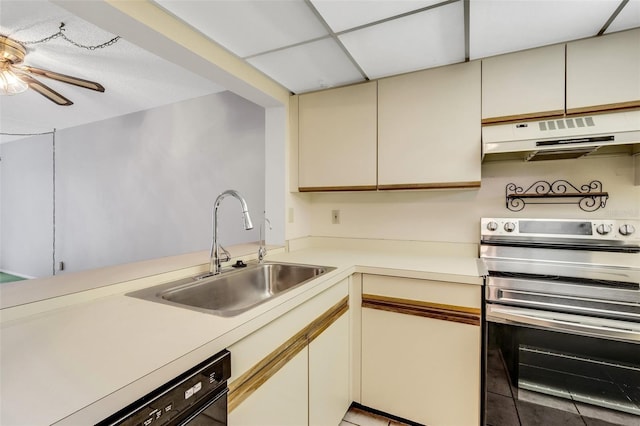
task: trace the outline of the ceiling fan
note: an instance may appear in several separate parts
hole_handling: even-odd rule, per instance
[[[5,95],[10,95],[23,92],[30,88],[58,105],[68,106],[73,104],[73,102],[41,82],[34,78],[34,76],[44,77],[92,90],[104,93],[105,89],[101,84],[79,78],[21,64],[23,63],[26,53],[26,49],[23,44],[6,36],[0,35],[0,94]]]

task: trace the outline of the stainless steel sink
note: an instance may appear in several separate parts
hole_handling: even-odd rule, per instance
[[[235,316],[278,296],[334,269],[329,267],[280,263],[263,263],[221,273],[221,274],[204,278],[192,277],[126,294],[129,296],[171,305],[184,307],[225,317]]]

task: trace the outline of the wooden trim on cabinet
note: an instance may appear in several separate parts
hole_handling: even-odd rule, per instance
[[[538,112],[505,116],[484,118],[481,122],[482,125],[487,125],[502,124],[512,122],[529,120],[540,120],[558,118],[562,118],[565,114],[565,110],[552,110],[550,111]]]
[[[310,343],[314,340],[336,321],[345,313],[348,311],[348,297],[345,297],[337,304],[326,312],[309,326],[310,329],[307,334],[308,343]]]
[[[367,308],[436,319],[467,324],[476,326],[480,326],[481,322],[481,310],[477,308],[464,307],[452,305],[434,303],[405,299],[367,294],[363,294],[362,299],[362,307]]]
[[[231,412],[274,375],[293,358],[306,347],[306,343],[304,339],[299,339],[292,342],[287,341],[288,347],[274,355],[275,351],[266,358],[262,360],[237,380],[229,385],[228,404],[228,411]],[[242,379],[245,379],[241,384],[235,384]],[[249,377],[244,376],[251,373]]]
[[[228,411],[231,412],[270,378],[274,375],[309,344],[339,318],[348,311],[348,295],[339,302],[321,315],[261,360],[240,376],[229,385],[228,404]]]
[[[567,110],[567,115],[584,114],[592,114],[605,113],[613,111],[622,110],[635,109],[640,108],[640,100],[635,100],[637,101],[632,101],[616,103],[585,107],[576,108],[572,108]]]
[[[364,185],[360,186],[346,186],[324,187],[298,187],[299,192],[326,192],[349,191],[374,191],[377,189],[376,185]]]
[[[453,182],[431,183],[403,184],[388,184],[378,185],[378,190],[404,190],[427,189],[454,189],[477,188],[481,186],[481,181],[468,181],[466,182]]]

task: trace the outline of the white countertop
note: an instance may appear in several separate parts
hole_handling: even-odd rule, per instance
[[[125,292],[134,290],[119,282],[118,292],[50,309],[42,312],[3,321],[0,331],[0,425],[92,424],[103,419],[198,363],[235,342],[355,272],[371,273],[467,283],[481,285],[477,260],[472,254],[438,256],[407,250],[386,251],[377,249],[331,248],[316,247],[278,254],[270,253],[265,260],[333,266],[337,269],[236,317],[224,318],[125,296]],[[147,279],[136,287],[159,284],[167,279],[163,276],[157,280]]]

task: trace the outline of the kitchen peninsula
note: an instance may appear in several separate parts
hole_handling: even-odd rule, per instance
[[[234,356],[234,347],[247,348],[242,342],[279,319],[322,297],[327,309],[348,295],[349,303],[348,339],[350,356],[348,362],[349,379],[345,409],[352,400],[360,400],[359,377],[360,356],[358,351],[361,329],[366,318],[361,319],[362,281],[365,276],[365,290],[374,293],[380,290],[403,299],[428,295],[435,297],[431,302],[451,305],[460,304],[479,310],[482,278],[478,268],[476,248],[472,245],[455,245],[403,242],[344,240],[312,238],[291,242],[294,249],[286,253],[271,253],[266,260],[332,266],[338,269],[236,317],[224,318],[132,298],[124,294],[134,289],[165,282],[207,266],[202,265],[144,279],[144,283],[116,284],[117,293],[94,298],[90,294],[98,290],[86,290],[85,301],[76,300],[71,304],[5,320],[4,314],[13,308],[3,309],[2,338],[2,424],[85,424],[99,421],[221,349],[229,348]],[[465,343],[470,351],[464,355],[477,361],[459,366],[477,374],[463,377],[471,389],[470,417],[479,417],[480,327],[463,325],[476,331]],[[238,359],[230,383],[253,365],[241,365],[254,355],[237,353]],[[367,288],[366,277],[389,279],[390,283],[373,283]],[[300,313],[302,320],[292,326],[301,329],[309,313]],[[271,341],[269,345],[279,345],[291,337],[285,333],[280,341]],[[251,349],[251,353],[271,352],[257,345]],[[235,412],[242,413],[242,404],[229,414],[232,425]],[[42,381],[57,384],[53,387],[32,385]],[[29,410],[36,400],[39,410]],[[449,354],[459,363],[458,354]],[[430,288],[438,290],[430,295]],[[251,404],[251,396],[244,403]]]

